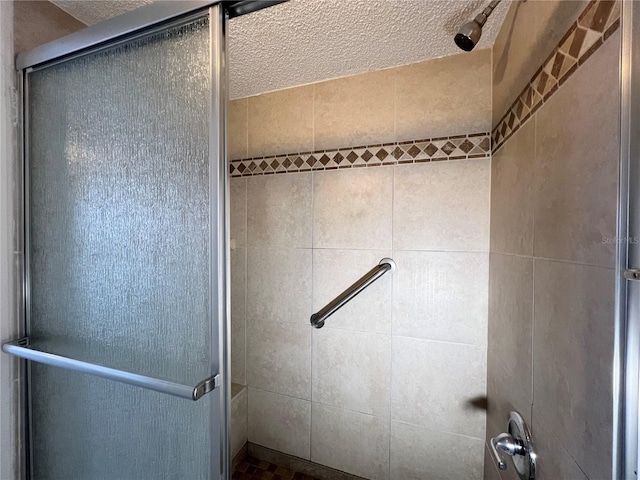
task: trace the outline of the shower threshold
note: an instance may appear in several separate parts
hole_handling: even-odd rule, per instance
[[[259,459],[247,454],[245,458],[236,465],[232,476],[232,480],[260,480],[264,479],[275,480],[320,480],[315,477],[299,472]]]
[[[234,458],[232,480],[255,480],[260,479],[281,480],[285,479],[290,480],[366,480],[366,479],[337,470],[252,443],[247,443]]]

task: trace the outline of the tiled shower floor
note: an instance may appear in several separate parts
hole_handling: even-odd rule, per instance
[[[264,479],[269,480],[317,480],[316,478],[302,473],[293,471],[283,467],[275,465],[265,461],[257,459],[247,454],[244,459],[237,464],[232,476],[232,480],[260,480]]]

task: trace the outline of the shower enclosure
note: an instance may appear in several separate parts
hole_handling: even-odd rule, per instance
[[[332,474],[384,480],[418,478],[502,478],[485,442],[504,437],[506,413],[518,410],[529,425],[540,460],[540,478],[574,478],[561,469],[586,466],[592,478],[627,478],[637,467],[638,355],[636,186],[628,179],[637,177],[638,58],[630,28],[640,20],[640,11],[625,1],[623,16],[613,3],[601,0],[574,11],[568,34],[589,30],[574,42],[585,51],[564,52],[562,41],[547,67],[524,79],[541,91],[526,90],[511,106],[504,92],[520,90],[495,82],[503,45],[488,49],[232,99],[227,105],[225,45],[226,19],[281,2],[277,0],[157,2],[18,56],[22,92],[23,178],[20,245],[25,329],[2,349],[25,360],[26,478],[231,478],[230,454]],[[610,200],[604,237],[583,243],[605,259],[598,265],[566,245],[593,226],[582,203],[594,192]],[[616,151],[598,163],[586,138],[617,148],[617,115],[622,111],[622,164],[618,181]],[[233,446],[229,423],[236,405],[244,433]],[[541,197],[578,210],[532,209]],[[621,108],[615,100],[620,40],[622,44]],[[590,184],[589,195],[566,198],[567,190]],[[513,2],[514,8],[544,9],[547,2]],[[384,257],[395,258],[397,270],[384,260],[353,285],[352,281]],[[379,280],[339,312],[339,307],[379,276]],[[535,178],[558,179],[532,192]],[[581,429],[563,446],[563,435],[577,425]],[[618,226],[614,226],[615,189],[618,193]],[[533,153],[555,141],[547,156]],[[564,103],[572,89],[581,102]],[[581,119],[574,127],[564,114]],[[566,374],[563,384],[551,372]]]
[[[25,336],[3,346],[4,351],[27,360],[27,475],[31,478],[214,478],[229,476],[228,440],[227,241],[225,133],[225,23],[228,15],[238,15],[279,2],[217,2],[193,1],[152,5],[19,55],[16,62],[23,79],[24,245],[23,287],[25,314]]]

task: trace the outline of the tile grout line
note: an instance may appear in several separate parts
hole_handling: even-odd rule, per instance
[[[536,220],[535,195],[534,202],[532,220],[531,267],[532,268],[531,279],[532,284],[531,287],[531,323],[530,327],[531,341],[531,355],[530,359],[531,363],[531,376],[529,384],[530,388],[530,417],[533,422],[534,389],[535,387],[534,381],[535,375],[535,357],[534,353],[535,341],[535,302],[536,280],[536,267],[537,261],[535,256]],[[534,141],[533,150],[533,184],[535,189],[536,181],[536,161],[538,153],[537,142],[538,144],[538,134],[537,115],[533,115],[533,137]]]
[[[312,139],[311,146],[313,151],[315,151],[316,138],[315,119],[315,113],[316,91],[316,84],[312,84],[312,94],[311,117]]]
[[[315,188],[315,175],[313,170],[310,175],[311,179],[311,260],[311,289],[310,296],[311,310],[313,314],[314,302],[313,304],[315,282],[314,281],[314,266],[315,262],[314,247],[315,208],[315,198],[314,194]],[[312,461],[312,451],[313,439],[312,435],[313,427],[313,405],[314,401],[313,397],[314,392],[313,385],[313,370],[314,338],[314,329],[312,326],[310,330],[310,411],[309,436],[309,461]]]
[[[245,113],[246,128],[245,143],[245,151],[247,155],[249,155],[250,149],[250,124],[249,105],[251,98],[252,97],[248,97],[246,100]],[[232,160],[229,160],[230,164]]]
[[[245,219],[245,233],[244,272],[244,320],[244,382],[247,387],[248,383],[247,378],[247,332],[248,328],[247,315],[247,309],[248,297],[247,293],[248,289],[248,218],[248,179],[244,183],[245,195],[244,209]],[[248,407],[247,409],[247,418],[248,416]],[[248,396],[248,390],[247,392],[247,398]],[[247,425],[248,423],[248,417],[247,419]]]
[[[397,113],[398,115],[397,106],[397,81],[398,73],[397,69],[394,69],[393,76],[394,87],[393,90],[393,134],[394,142],[398,143],[398,138]]]
[[[393,326],[394,313],[393,315],[395,275],[397,275],[397,270],[391,279],[390,306],[389,341],[390,345],[389,374],[389,390],[388,399],[389,403],[388,422],[388,478],[391,478],[392,466],[392,400],[393,396],[392,392],[393,388]],[[396,183],[397,164],[393,166],[392,181],[391,214],[391,258],[395,261],[394,239],[395,233],[394,229],[395,223],[395,219],[394,215],[395,211]],[[398,125],[397,95],[398,71],[395,69],[394,76],[394,140],[398,146]]]
[[[535,366],[534,362],[535,354],[534,356],[535,336],[535,294],[536,262],[533,258],[531,266],[532,270],[531,279],[532,283],[531,290],[531,299],[532,303],[531,308],[531,323],[530,327],[531,339],[531,378],[529,379],[530,393],[530,417],[533,422],[534,398],[534,390]]]
[[[313,169],[310,173],[311,183],[311,227],[310,250],[311,250],[310,307],[311,312],[313,315],[314,301],[313,303],[315,286],[314,277],[315,256],[314,251],[315,246],[314,241],[315,213],[315,198],[314,194],[316,178]],[[310,379],[309,430],[309,461],[312,461],[313,435],[313,426],[314,380],[313,372],[314,342],[314,328],[310,327],[309,350],[310,359],[309,374]],[[314,83],[312,86],[312,151],[315,151],[316,141],[315,108],[316,104],[316,84]]]
[[[492,253],[491,230],[492,219],[491,214],[493,183],[494,152],[492,147],[491,152],[489,172],[489,240],[487,259],[487,289],[486,330],[486,341],[487,351],[485,359],[485,397],[488,402],[489,396],[489,340],[490,340],[489,333],[491,320],[490,315],[491,281],[491,257]],[[494,85],[494,48],[491,48],[491,115],[490,124],[493,125]],[[488,442],[490,437],[488,421],[489,419],[488,409],[485,412],[485,432],[484,445],[485,449],[489,448]],[[495,462],[491,461],[494,467],[498,470]]]
[[[389,379],[389,427],[389,478],[391,478],[392,462],[392,409],[393,387],[393,332],[394,310],[394,289],[396,282],[396,277],[398,267],[396,263],[396,272],[392,275],[390,289],[391,287],[390,298],[390,326],[389,330],[390,354]],[[394,239],[395,211],[396,183],[396,169],[395,165],[393,169],[392,188],[391,211],[391,258],[395,261]]]
[[[245,108],[245,114],[246,126],[247,126],[246,130],[245,143],[245,150],[247,155],[249,155],[249,102],[250,98],[247,98]]]

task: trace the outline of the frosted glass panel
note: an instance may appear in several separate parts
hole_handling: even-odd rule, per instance
[[[208,166],[210,83],[208,19],[199,20],[29,74],[29,200],[31,311],[31,337],[56,353],[149,376],[192,385],[212,374],[209,290],[209,212],[216,193],[210,191]],[[194,402],[78,373],[33,363],[31,369],[33,472],[35,478],[68,479],[209,479],[211,413],[219,400],[217,392]]]

